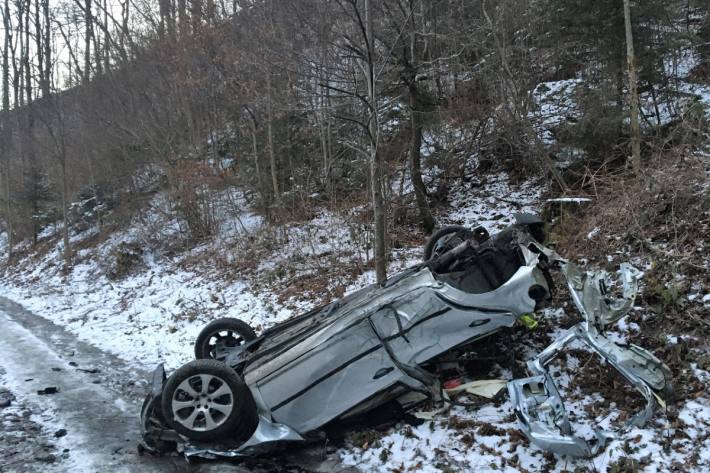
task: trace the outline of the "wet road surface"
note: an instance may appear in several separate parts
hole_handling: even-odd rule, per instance
[[[10,300],[0,297],[0,383],[17,397],[14,410],[6,416],[11,419],[6,427],[0,424],[0,434],[17,444],[16,449],[0,450],[0,471],[21,473],[33,471],[120,472],[261,472],[272,471],[295,472],[349,472],[355,470],[341,466],[332,452],[328,455],[320,448],[311,448],[247,463],[207,462],[189,464],[180,456],[156,457],[138,455],[136,447],[139,439],[139,419],[140,405],[147,390],[148,372],[131,366],[121,359],[80,340],[61,327],[28,311]],[[38,394],[48,388],[58,388],[58,393]],[[18,432],[25,437],[26,445],[13,437]],[[60,430],[67,431],[60,438],[53,437]],[[10,450],[15,458],[3,458]],[[48,461],[47,455],[55,456],[54,460]],[[22,452],[22,448],[34,450]]]

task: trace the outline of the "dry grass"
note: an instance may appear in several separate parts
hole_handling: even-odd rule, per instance
[[[676,397],[679,402],[702,395],[706,391],[690,367],[691,362],[710,365],[710,351],[706,341],[710,335],[710,324],[705,307],[699,298],[710,292],[710,184],[708,179],[710,160],[707,155],[688,155],[675,151],[668,151],[645,163],[645,171],[637,178],[605,176],[596,180],[597,195],[592,204],[572,215],[566,215],[552,233],[561,253],[574,259],[587,258],[595,265],[616,269],[621,261],[631,260],[645,271],[638,305],[644,309],[630,313],[628,321],[638,324],[640,330],[629,334],[630,341],[650,349],[669,365],[673,374]],[[698,294],[698,299],[693,302],[686,296],[692,292]],[[668,343],[668,336],[679,336],[677,343]]]
[[[658,156],[651,162],[646,163],[646,170],[638,179],[610,176],[596,179],[597,194],[592,204],[575,215],[569,215],[564,218],[561,227],[556,229],[555,236],[565,254],[576,257],[591,257],[598,261],[606,261],[606,255],[620,251],[633,253],[644,257],[667,256],[675,259],[677,264],[704,270],[700,261],[707,258],[706,237],[710,232],[710,188],[708,184],[708,158],[693,157],[664,154]],[[597,235],[591,239],[587,237],[593,230]]]

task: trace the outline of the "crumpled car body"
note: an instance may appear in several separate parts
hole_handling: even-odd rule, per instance
[[[442,356],[461,349],[514,324],[520,318],[542,308],[549,299],[552,288],[550,268],[559,267],[567,279],[574,301],[586,319],[528,363],[531,377],[509,381],[508,388],[523,430],[534,444],[562,455],[589,456],[602,447],[611,434],[599,432],[600,443],[574,438],[557,389],[544,367],[571,339],[580,339],[617,369],[647,398],[647,409],[632,421],[638,423],[647,420],[653,410],[653,403],[668,391],[668,372],[664,365],[648,352],[638,347],[620,347],[602,336],[603,329],[631,307],[636,274],[628,267],[624,273],[627,292],[623,301],[613,304],[607,294],[601,294],[603,275],[587,275],[538,241],[541,222],[529,216],[520,216],[517,224],[491,237],[476,235],[456,240],[430,260],[395,275],[386,284],[369,286],[330,304],[272,327],[250,342],[226,354],[224,362],[239,374],[248,388],[258,412],[258,423],[249,438],[200,443],[175,432],[159,405],[166,378],[162,365],[156,369],[152,390],[145,401],[141,418],[145,448],[157,451],[163,442],[175,442],[186,456],[237,456],[258,453],[284,442],[307,441],[328,426],[368,412],[388,402],[395,402],[407,409],[431,399],[442,402],[442,386],[430,368]]]

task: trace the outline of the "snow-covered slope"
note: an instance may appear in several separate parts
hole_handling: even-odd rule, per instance
[[[210,243],[181,251],[166,251],[154,245],[156,227],[177,234],[179,222],[171,220],[162,207],[164,196],[158,195],[145,215],[96,246],[81,244],[96,235],[93,228],[71,238],[80,248],[74,268],[65,275],[62,271],[60,245],[39,256],[29,256],[5,272],[0,282],[2,294],[77,334],[82,339],[145,369],[164,361],[172,369],[193,358],[192,343],[204,323],[217,317],[238,317],[256,327],[258,331],[321,303],[324,296],[354,290],[374,280],[372,271],[357,266],[364,257],[358,235],[347,217],[321,208],[313,220],[280,228],[278,236],[245,206],[242,213],[221,218],[219,237]],[[477,409],[454,408],[418,426],[397,425],[384,432],[354,432],[340,452],[344,462],[366,471],[567,471],[595,469],[601,472],[627,461],[645,471],[670,471],[672,464],[689,466],[687,471],[706,471],[710,466],[708,432],[710,413],[705,396],[685,403],[672,423],[659,414],[649,427],[632,431],[621,441],[614,442],[605,453],[590,461],[560,461],[529,445],[521,436],[507,400],[485,404]],[[512,186],[504,173],[488,177],[482,185],[459,187],[450,194],[450,206],[437,212],[440,224],[483,225],[492,232],[511,223],[514,211],[540,211],[541,189],[532,182]],[[586,418],[612,425],[628,413],[627,406],[611,404],[601,414],[597,409],[601,396],[597,391],[583,390],[575,378],[591,360],[578,349],[554,367],[582,435],[592,434],[583,427]],[[549,311],[538,332],[527,337],[523,331],[514,335],[516,357],[525,359],[541,348],[564,320],[576,316],[569,306]],[[127,245],[140,248],[135,266],[125,277],[110,278],[114,255]],[[390,273],[405,267],[421,258],[420,244],[395,249]],[[511,378],[514,374],[506,367],[494,363],[486,376]],[[621,341],[633,326],[624,323],[617,335]],[[315,276],[318,272],[328,275],[326,284]],[[708,373],[699,371],[706,381]]]

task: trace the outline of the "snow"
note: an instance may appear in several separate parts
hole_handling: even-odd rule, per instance
[[[589,232],[588,231],[587,238],[588,240],[592,240],[595,236],[599,234],[600,230],[599,227],[596,227]]]
[[[539,83],[533,91],[533,97],[537,109],[529,113],[529,117],[535,122],[535,127],[543,142],[549,144],[554,143],[555,139],[550,130],[563,124],[579,118],[581,114],[575,98],[576,89],[582,83],[582,79],[575,78],[562,80]]]
[[[440,215],[441,227],[445,224],[458,224],[471,227],[482,226],[491,232],[500,230],[513,223],[515,213],[540,213],[540,197],[544,189],[533,180],[525,182],[517,186],[511,185],[506,175],[498,174],[489,177],[483,182],[469,188],[461,187],[452,191],[450,195],[451,208],[444,215]]]
[[[261,218],[250,210],[241,195],[225,195],[217,204],[220,231],[214,241],[182,252],[168,251],[159,244],[179,238],[182,223],[171,213],[169,198],[158,193],[147,210],[126,229],[116,233],[94,249],[83,249],[73,270],[64,275],[58,247],[38,258],[25,261],[16,272],[7,271],[0,281],[0,292],[35,313],[67,328],[81,339],[125,359],[137,367],[148,369],[163,361],[170,370],[193,358],[192,343],[205,323],[218,317],[237,317],[251,324],[259,331],[312,307],[322,294],[318,288],[306,289],[298,296],[279,299],[274,287],[313,271],[325,271],[325,265],[337,266],[365,256],[359,242],[362,230],[345,215],[319,208],[311,221],[288,225],[278,231],[284,235],[274,246],[274,236]],[[396,425],[366,444],[351,440],[339,450],[343,462],[365,471],[543,471],[560,472],[591,467],[605,472],[613,462],[626,455],[644,462],[643,472],[664,472],[673,461],[683,465],[696,452],[710,449],[703,433],[710,427],[710,408],[705,398],[685,402],[679,413],[687,436],[675,438],[670,452],[663,449],[668,428],[662,416],[644,429],[634,429],[591,461],[552,461],[522,438],[509,401],[489,403],[477,409],[452,407],[448,412],[418,426]],[[437,213],[439,224],[482,225],[492,233],[512,223],[515,212],[539,212],[544,188],[535,180],[513,185],[504,173],[451,190],[450,207]],[[588,420],[609,427],[619,419],[619,407],[612,406],[605,415],[587,419],[586,408],[601,398],[598,393],[582,393],[571,387],[575,372],[585,363],[571,354],[554,371],[579,435],[591,436]],[[215,259],[233,264],[239,259],[234,253],[246,248],[238,242],[246,236],[274,247],[267,258],[258,257],[253,272],[245,276],[221,273]],[[109,279],[106,264],[120,244],[138,243],[143,250],[139,267],[122,279]],[[406,267],[421,257],[419,246],[393,249],[392,272]],[[622,343],[640,327],[624,318],[610,337]],[[366,270],[348,281],[347,293],[374,281],[373,271]],[[545,312],[550,322],[550,338],[559,335],[562,329],[554,323],[566,313],[562,307]],[[522,345],[518,356],[531,357],[542,347],[534,345]],[[497,367],[491,377],[510,379],[514,376],[508,369]],[[709,454],[702,453],[695,471],[707,471]],[[95,228],[71,236],[74,243],[95,234]],[[293,274],[277,275],[286,268],[293,270]],[[202,264],[187,264],[194,259],[202,259]],[[710,302],[710,293],[702,301]]]
[[[590,202],[593,200],[592,199],[584,197],[561,197],[559,198],[551,198],[546,200],[546,202],[560,202],[577,203],[581,203]]]

